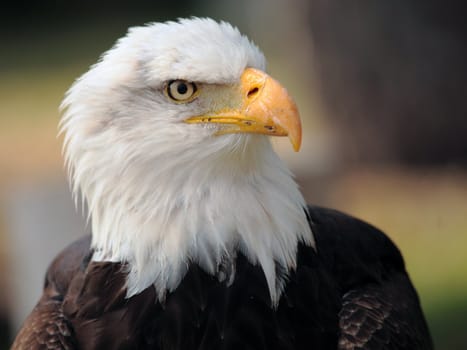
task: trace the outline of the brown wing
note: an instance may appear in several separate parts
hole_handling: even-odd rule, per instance
[[[69,285],[80,269],[83,260],[88,253],[89,255],[90,237],[87,236],[71,245],[56,258],[48,269],[45,281],[43,294],[32,312],[24,323],[13,344],[11,349],[26,349],[30,350],[41,349],[75,349],[74,333],[71,324],[67,319],[63,312],[62,307],[63,299],[68,289]]]
[[[338,349],[345,350],[369,349],[374,350],[400,350],[404,349],[419,350],[428,350],[433,348],[426,323],[421,315],[421,311],[417,296],[407,276],[400,273],[381,284],[371,284],[351,290],[344,295],[342,308],[339,314],[339,320],[340,332]]]
[[[74,349],[73,332],[71,327],[61,310],[61,301],[56,301],[44,295],[25,322],[22,328],[18,334],[11,349]]]

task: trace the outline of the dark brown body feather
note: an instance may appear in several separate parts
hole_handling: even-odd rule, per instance
[[[55,259],[48,271],[43,295],[16,338],[13,349],[192,349],[396,349],[427,350],[432,349],[431,339],[416,294],[405,271],[403,261],[397,249],[385,235],[376,229],[358,220],[332,210],[310,207],[310,222],[317,244],[317,251],[299,244],[296,270],[289,273],[284,291],[277,310],[271,307],[267,283],[260,268],[251,264],[243,255],[239,254],[236,261],[234,281],[230,286],[192,264],[183,280],[176,290],[168,294],[164,303],[157,302],[154,286],[129,299],[125,299],[125,267],[117,263],[102,263],[90,262],[90,238],[86,237],[70,246]]]

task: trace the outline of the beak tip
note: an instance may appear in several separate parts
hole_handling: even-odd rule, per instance
[[[302,136],[302,128],[299,115],[298,110],[295,109],[295,113],[290,114],[294,117],[289,118],[295,122],[287,128],[287,131],[289,139],[292,145],[295,152],[299,152],[300,148],[301,148]]]
[[[299,151],[301,147],[301,140],[293,139],[291,138],[290,140],[292,144],[293,148],[295,152],[299,152]]]

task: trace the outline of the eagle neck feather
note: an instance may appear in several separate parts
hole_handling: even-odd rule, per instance
[[[167,292],[174,290],[181,281],[191,263],[196,263],[209,273],[218,276],[221,281],[226,276],[220,270],[226,261],[230,264],[235,260],[237,251],[242,252],[252,264],[259,264],[263,269],[269,288],[272,304],[277,306],[282,290],[284,276],[276,275],[276,263],[287,270],[295,268],[297,246],[299,242],[314,246],[313,238],[305,213],[305,203],[290,172],[277,156],[266,137],[257,135],[231,135],[214,151],[195,147],[173,156],[166,153],[153,158],[153,168],[149,165],[142,166],[136,159],[122,168],[122,163],[108,159],[107,166],[101,170],[79,170],[80,186],[87,200],[92,218],[94,261],[124,262],[128,268],[127,298],[139,293],[154,284],[159,299],[163,300]],[[236,144],[234,149],[225,146]],[[227,280],[232,280],[234,276],[227,276]]]

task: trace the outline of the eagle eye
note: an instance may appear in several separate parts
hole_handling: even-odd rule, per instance
[[[189,101],[194,97],[197,90],[195,83],[182,80],[172,80],[167,84],[166,91],[168,97],[177,102],[185,102]]]

